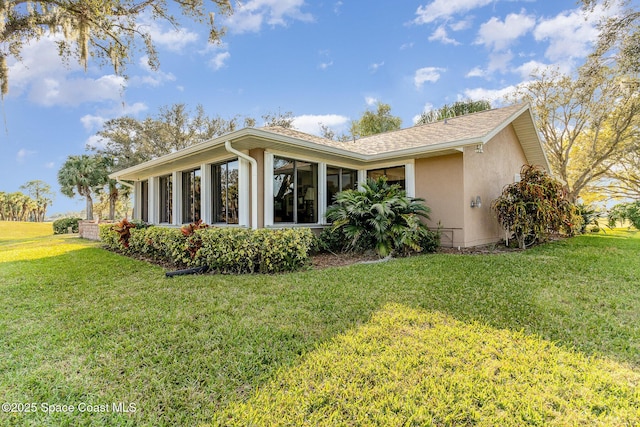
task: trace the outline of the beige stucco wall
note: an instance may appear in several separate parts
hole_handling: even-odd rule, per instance
[[[415,160],[415,179],[416,197],[424,198],[427,204],[431,209],[430,220],[427,224],[431,227],[442,227],[442,246],[464,246],[464,187],[463,164],[463,153],[420,159]]]
[[[491,208],[491,202],[501,194],[505,186],[514,182],[515,176],[527,161],[523,151],[512,126],[508,126],[488,142],[483,149],[483,153],[477,153],[474,147],[465,148],[463,157],[464,179],[464,217],[465,231],[464,246],[475,246],[498,241],[504,237],[504,232],[499,225]],[[483,205],[479,208],[470,208],[471,200],[480,195]]]

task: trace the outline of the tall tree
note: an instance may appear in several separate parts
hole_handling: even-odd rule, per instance
[[[567,184],[570,200],[575,201],[583,190],[600,182],[631,152],[638,149],[638,116],[640,112],[640,96],[626,84],[626,74],[617,67],[594,67],[589,62],[573,76],[565,75],[557,71],[541,71],[535,79],[521,86],[515,96],[531,103],[553,172]]]
[[[101,187],[105,185],[105,177],[107,174],[105,163],[100,156],[79,155],[77,156],[69,156],[58,172],[58,182],[61,187],[61,192],[66,196],[73,198],[76,194],[85,198],[86,204],[86,220],[93,220],[93,202],[92,195]]]
[[[613,0],[582,0],[584,8],[587,12],[591,12],[597,7],[610,8],[615,7],[619,9],[601,22],[599,27],[600,31],[595,50],[589,58],[594,67],[604,63],[615,61],[625,73],[637,76],[640,71],[640,10],[634,6],[632,1],[628,0],[617,1]]]
[[[381,133],[400,129],[402,122],[401,118],[392,115],[390,105],[378,102],[376,106],[376,111],[368,110],[364,112],[360,119],[352,121],[350,131],[354,139],[357,138]]]
[[[285,128],[293,128],[293,121],[294,117],[292,112],[288,112],[282,113],[279,111],[276,113],[268,113],[262,116],[264,123],[265,127],[277,126]]]
[[[40,180],[30,180],[19,188],[27,191],[36,204],[36,217],[35,221],[39,222],[43,222],[46,216],[47,208],[51,205],[54,198],[54,194],[51,190],[50,185]]]
[[[132,166],[229,132],[238,128],[240,119],[238,116],[228,120],[218,117],[209,117],[201,105],[197,105],[195,112],[190,111],[185,104],[177,104],[161,107],[157,115],[148,117],[141,121],[131,117],[126,116],[109,120],[97,134],[105,142],[103,147],[87,147],[106,157],[113,158],[112,170],[119,170]],[[244,125],[253,124],[255,120],[248,118],[244,118]]]
[[[30,0],[5,0],[0,2],[0,38],[3,42],[0,48],[0,93],[4,96],[8,91],[9,70],[7,64],[7,58],[13,57],[19,60],[23,47],[49,33],[58,34],[62,36],[58,41],[58,52],[63,58],[76,60],[86,68],[90,57],[111,65],[117,74],[121,71],[141,41],[149,59],[149,65],[156,70],[160,64],[148,25],[142,25],[145,20],[150,18],[167,22],[174,28],[180,27],[180,20],[172,12],[177,11],[184,17],[200,22],[208,21],[210,31],[209,40],[213,43],[218,42],[223,33],[214,23],[214,12],[208,12],[203,0],[176,0],[172,1],[144,0]],[[230,0],[210,0],[217,11],[223,15],[229,15],[233,12]]]
[[[470,100],[458,101],[450,105],[445,104],[438,109],[422,113],[416,124],[424,124],[431,123],[449,118],[455,117],[491,109],[491,105],[490,102],[483,100],[476,101]]]

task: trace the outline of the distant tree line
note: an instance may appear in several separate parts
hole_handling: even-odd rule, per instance
[[[53,194],[49,185],[39,180],[34,180],[28,182],[20,187],[23,190],[27,191],[27,194],[19,191],[10,193],[4,192],[0,192],[0,220],[5,221],[21,221],[42,222],[45,220],[47,208],[52,204],[53,198]]]

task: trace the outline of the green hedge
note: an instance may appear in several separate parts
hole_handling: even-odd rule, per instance
[[[121,251],[131,255],[142,255],[153,259],[172,263],[181,267],[193,267],[208,266],[210,270],[219,273],[273,273],[297,270],[308,263],[313,237],[311,230],[307,228],[283,229],[265,229],[255,230],[240,228],[229,228],[211,227],[198,230],[189,236],[185,236],[180,229],[163,227],[133,228],[126,249],[119,241],[119,235],[111,229],[112,225],[100,225],[100,239],[108,248]]]
[[[81,221],[81,218],[63,218],[57,220],[53,222],[53,228],[54,234],[69,234],[68,228],[71,227],[73,233],[79,233],[79,221]]]

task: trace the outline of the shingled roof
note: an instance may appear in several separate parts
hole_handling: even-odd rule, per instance
[[[427,124],[418,125],[400,130],[392,131],[361,138],[354,141],[340,142],[304,133],[296,130],[279,127],[264,127],[263,130],[331,147],[345,150],[364,155],[373,155],[433,146],[448,145],[459,143],[460,146],[486,142],[499,131],[516,118],[513,116],[524,110],[526,106],[522,104],[517,104],[509,107],[488,110]]]
[[[366,137],[351,141],[341,142],[282,127],[244,128],[189,147],[184,149],[109,175],[115,179],[135,180],[145,177],[195,165],[206,157],[208,153],[225,151],[225,141],[231,141],[242,149],[249,149],[258,147],[273,148],[303,155],[309,151],[320,155],[342,156],[357,162],[373,162],[395,158],[406,158],[412,156],[429,156],[442,154],[479,144],[484,144],[508,126],[512,126],[522,147],[528,162],[550,169],[537,132],[529,106],[525,103],[512,106],[484,111],[433,123],[420,125]]]

